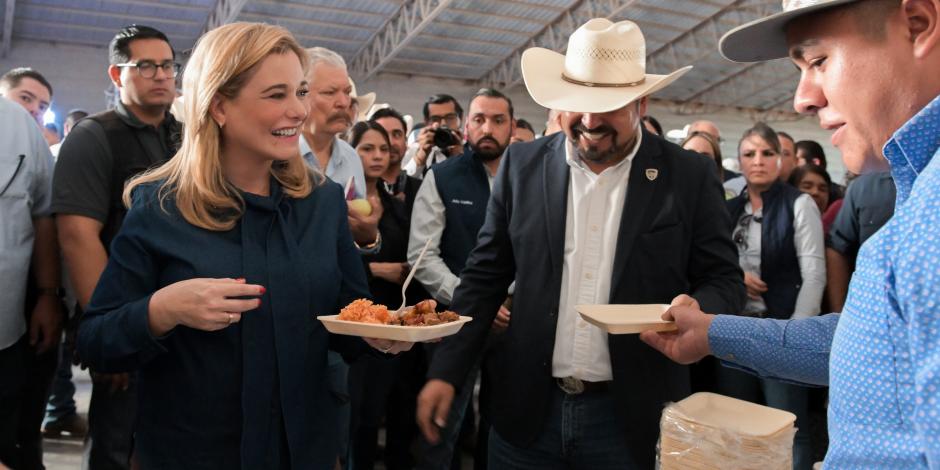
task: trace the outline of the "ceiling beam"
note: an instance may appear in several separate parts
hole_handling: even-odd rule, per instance
[[[734,0],[704,19],[696,25],[670,42],[652,51],[648,51],[647,58],[647,70],[663,73],[678,69],[690,64],[694,65],[698,61],[717,52],[717,46],[720,38],[726,31],[726,27],[723,23],[729,20],[737,26],[771,13],[773,8],[780,9],[777,5],[771,4],[765,0]],[[696,51],[690,55],[682,51]]]
[[[650,103],[666,107],[676,114],[683,115],[706,115],[727,112],[746,116],[753,122],[760,121],[767,122],[796,121],[804,119],[807,117],[791,111],[787,111],[775,109],[765,109],[749,107],[726,105],[699,103],[690,103],[682,101],[670,100],[658,98],[650,98]]]
[[[406,0],[398,11],[369,41],[350,62],[350,72],[355,75],[358,81],[366,80],[382,69],[388,63],[447,8],[453,0]]]
[[[200,34],[200,36],[205,33],[218,27],[232,22],[236,20],[247,2],[247,0],[217,0],[210,12],[207,21]]]
[[[689,103],[743,104],[747,100],[769,89],[773,89],[777,85],[789,81],[794,82],[798,79],[795,70],[788,66],[788,62],[784,60],[773,61],[751,64],[745,67],[746,70],[737,72],[710,85],[704,91],[682,101]],[[771,81],[756,78],[762,75],[777,77],[777,79]],[[788,95],[792,98],[792,92]]]
[[[358,32],[364,31],[364,26],[317,20],[313,19],[264,14],[252,12],[250,13],[246,12],[240,16],[245,20],[257,22],[263,22],[281,25],[290,24],[301,26],[307,26],[315,28],[332,28]],[[297,30],[292,29],[292,32]]]
[[[6,0],[5,5],[5,12],[3,28],[2,45],[0,48],[0,57],[6,58],[8,56],[12,46],[12,37],[16,0]]]
[[[353,10],[323,5],[312,5],[304,3],[294,2],[285,2],[277,0],[255,0],[253,5],[260,6],[267,6],[282,11],[286,9],[293,9],[302,10],[311,13],[333,13],[350,15],[355,16],[367,16],[377,18],[385,19],[388,15],[371,11]]]
[[[536,24],[542,26],[543,22],[539,20],[522,16],[498,13],[494,13],[483,11],[452,7],[448,10],[453,13],[467,15],[478,16],[498,20]]]
[[[508,89],[522,83],[521,66],[521,56],[526,49],[533,47],[541,47],[557,51],[563,51],[567,46],[568,36],[580,26],[584,18],[593,18],[604,17],[609,19],[615,17],[635,4],[639,0],[577,0],[568,10],[564,11],[553,21],[502,60],[495,66],[481,76],[479,85]]]
[[[94,23],[94,18],[111,18],[124,21],[128,21],[129,16],[125,13],[116,13],[103,11],[87,8],[40,4],[36,3],[29,3],[23,6],[28,11],[34,9],[42,10],[49,12],[72,15],[69,20],[75,22],[79,20],[74,16],[77,15],[87,17],[91,17],[91,22]],[[197,26],[200,21],[179,19],[175,17],[159,17],[139,15],[134,14],[133,20],[143,24],[158,26],[162,24],[190,27]]]

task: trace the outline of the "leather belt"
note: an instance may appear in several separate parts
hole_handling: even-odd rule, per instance
[[[565,393],[571,395],[578,395],[583,393],[596,392],[601,392],[606,391],[611,383],[611,381],[595,382],[584,381],[580,379],[572,377],[566,377],[562,378],[556,378],[556,385]]]

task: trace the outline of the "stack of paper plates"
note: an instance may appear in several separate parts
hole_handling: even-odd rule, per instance
[[[724,470],[788,470],[792,468],[792,450],[795,416],[791,413],[720,395],[705,392],[695,394],[677,403],[670,405],[664,410],[661,423],[660,460],[662,470],[679,469]]]

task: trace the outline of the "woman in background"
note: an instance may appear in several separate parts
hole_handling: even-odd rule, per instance
[[[795,168],[788,181],[790,185],[811,196],[818,208],[820,213],[825,213],[829,206],[832,182],[830,177],[826,171],[817,165],[809,164]]]
[[[234,23],[210,31],[198,41],[183,78],[185,131],[181,150],[165,165],[130,181],[123,196],[131,208],[114,242],[108,264],[95,291],[78,334],[79,354],[89,365],[102,372],[139,371],[139,409],[135,437],[135,457],[140,468],[331,469],[337,460],[336,403],[329,395],[326,376],[327,349],[335,349],[354,357],[367,345],[359,338],[330,336],[315,316],[336,313],[349,301],[368,294],[365,274],[349,231],[342,189],[309,170],[298,152],[298,134],[307,114],[306,53],[284,28],[260,24]],[[410,344],[368,340],[373,347],[392,354],[408,348]]]
[[[423,348],[418,347],[391,360],[385,360],[364,356],[350,366],[350,390],[352,405],[352,458],[350,468],[354,470],[371,470],[378,459],[377,450],[379,428],[384,420],[386,426],[385,467],[391,470],[413,468],[416,461],[410,453],[412,441],[418,434],[414,418],[417,395],[423,383],[426,367]],[[412,206],[420,181],[410,176],[396,197],[391,194],[382,178],[390,164],[389,151],[389,137],[384,127],[373,121],[361,121],[350,130],[349,142],[356,150],[362,161],[368,197],[377,196],[384,210],[378,225],[383,242],[379,253],[362,256],[369,278],[369,287],[374,301],[394,309],[401,304],[401,286],[410,269],[406,259]],[[418,282],[411,282],[407,292],[407,304],[412,305],[431,297]]]
[[[717,140],[709,133],[698,131],[692,131],[684,140],[681,145],[682,148],[702,154],[710,158],[715,162],[720,181],[726,181],[726,170],[723,166],[723,161],[720,146]],[[730,199],[738,195],[725,187],[725,198]]]
[[[826,280],[822,223],[817,205],[807,194],[779,181],[780,161],[780,144],[776,133],[762,122],[744,133],[739,145],[739,162],[747,185],[741,194],[727,202],[732,222],[732,237],[737,247],[748,296],[743,315],[782,319],[807,317],[818,314]],[[770,379],[764,379],[722,366],[718,373],[718,389],[720,393],[790,411],[796,415],[797,433],[794,442],[794,469],[810,469],[813,463],[808,420],[808,388]]]

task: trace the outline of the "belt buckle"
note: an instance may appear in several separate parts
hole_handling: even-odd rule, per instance
[[[570,377],[566,377],[557,379],[557,383],[560,389],[567,394],[572,395],[577,395],[583,393],[585,389],[584,382],[580,379],[568,376]]]

